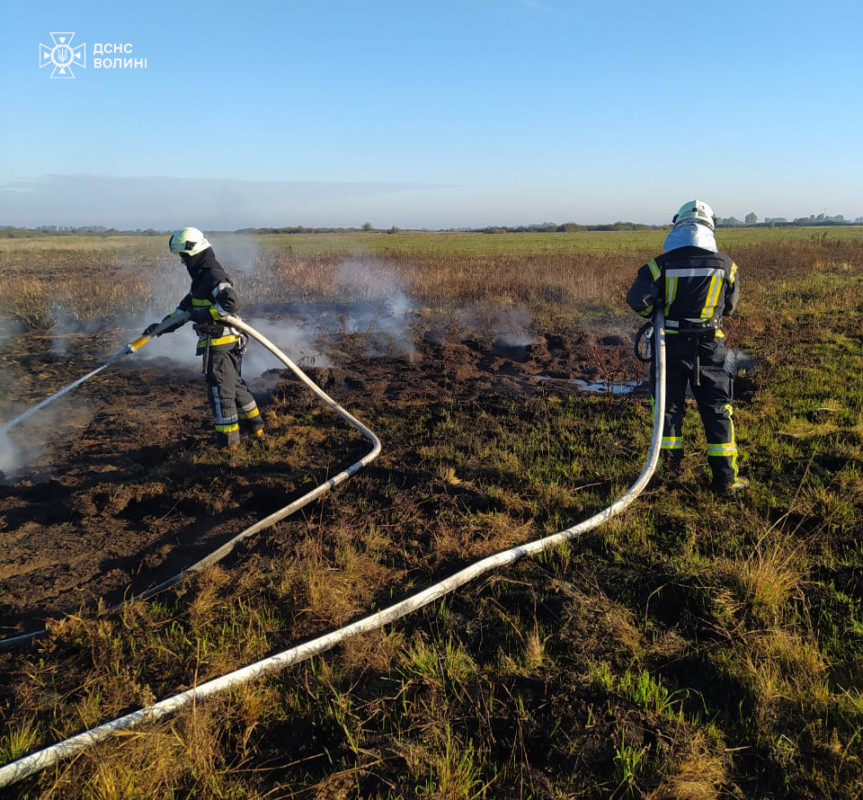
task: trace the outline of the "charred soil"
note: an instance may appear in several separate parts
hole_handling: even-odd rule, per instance
[[[330,471],[347,466],[363,445],[336,430],[312,447],[294,440],[282,417],[295,418],[309,408],[309,392],[287,371],[272,370],[249,382],[267,420],[287,433],[288,447],[246,442],[237,452],[220,452],[210,447],[209,415],[201,376],[170,361],[137,360],[132,355],[104,371],[35,417],[11,432],[10,439],[28,466],[0,482],[0,531],[4,544],[0,561],[0,616],[4,638],[43,627],[44,622],[103,602],[111,606],[173,576],[250,525],[321,482]],[[587,343],[583,338],[548,334],[526,345],[476,339],[447,343],[426,335],[411,353],[367,354],[363,340],[347,336],[334,343],[329,366],[306,370],[321,388],[362,416],[365,410],[388,408],[388,414],[417,402],[445,405],[470,399],[481,405],[501,396],[580,392],[572,378],[589,382],[627,380],[638,375],[626,342]],[[16,399],[21,410],[100,364],[110,336],[82,336],[70,346],[72,357],[53,354],[48,337],[19,337],[4,356],[18,371]]]

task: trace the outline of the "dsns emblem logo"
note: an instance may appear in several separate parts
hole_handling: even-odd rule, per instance
[[[54,66],[50,78],[74,78],[73,66],[86,68],[86,45],[82,44],[72,48],[72,41],[75,32],[51,32],[51,36],[54,43],[53,47],[40,44],[39,49],[39,67]]]

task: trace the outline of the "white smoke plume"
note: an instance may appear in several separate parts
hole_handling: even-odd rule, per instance
[[[524,347],[537,341],[531,330],[533,320],[529,309],[522,304],[511,307],[487,303],[479,303],[458,312],[459,324],[467,335],[483,335],[509,347]]]
[[[12,442],[8,435],[4,433],[0,433],[0,478],[4,475],[8,478],[12,478],[22,466],[22,455],[19,447]]]
[[[99,318],[92,318],[88,320],[78,319],[73,312],[62,306],[56,306],[52,311],[52,317],[54,321],[51,328],[51,350],[53,355],[60,357],[67,357],[74,347],[75,334],[90,334],[98,332],[104,329],[106,325],[105,321]]]
[[[25,471],[31,473],[36,469],[39,473],[38,480],[47,480],[53,472],[53,467],[48,458],[52,439],[63,441],[80,433],[91,421],[95,412],[89,404],[67,394],[7,431],[0,426],[0,482],[12,480]],[[17,413],[26,410],[29,401]],[[33,400],[33,404],[45,398],[40,397]]]
[[[318,335],[308,320],[294,318],[277,320],[258,318],[246,320],[242,319],[275,345],[300,367],[330,367],[331,363],[319,343]],[[286,365],[261,344],[251,340],[243,360],[243,375],[249,379],[257,377],[271,369],[284,369]]]
[[[385,346],[411,356],[416,353],[410,325],[414,318],[415,304],[404,282],[393,269],[375,259],[366,257],[356,257],[343,262],[339,267],[338,283],[343,293],[351,299],[343,321],[346,333],[358,333],[367,335],[371,347]]]
[[[212,236],[208,237],[217,259],[236,285],[238,281],[234,279],[251,274],[258,268],[260,249],[256,240],[253,236],[245,235],[232,235],[230,236]]]
[[[25,329],[23,325],[15,320],[10,319],[0,316],[0,349],[4,348],[15,337],[24,333]]]
[[[166,359],[176,364],[200,370],[200,359],[196,354],[197,336],[190,322],[178,329],[160,336],[150,338],[147,343],[128,358],[146,361]],[[167,313],[164,309],[119,322],[119,327],[130,330],[129,339],[133,340],[139,336],[148,325],[154,322],[159,322]],[[122,346],[123,342],[118,342],[118,347]]]

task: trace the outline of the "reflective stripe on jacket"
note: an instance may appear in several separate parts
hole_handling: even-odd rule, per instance
[[[651,259],[640,268],[634,282],[627,295],[627,303],[642,316],[650,316],[657,303],[663,303],[668,332],[674,333],[690,325],[720,329],[722,316],[732,314],[736,309],[739,297],[739,283],[737,279],[737,266],[729,256],[720,252],[715,253],[696,247],[681,247]]]

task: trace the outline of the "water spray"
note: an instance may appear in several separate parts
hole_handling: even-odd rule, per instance
[[[483,574],[513,563],[526,556],[535,555],[572,540],[603,523],[627,508],[647,486],[659,461],[665,404],[665,348],[664,315],[660,309],[653,319],[654,333],[653,339],[656,379],[652,437],[645,464],[639,476],[621,497],[604,509],[588,519],[553,535],[497,553],[472,564],[446,579],[399,602],[334,631],[199,685],[147,707],[101,725],[24,757],[0,768],[0,787],[10,785],[70,758],[120,732],[166,718],[185,706],[192,705],[212,695],[279,671],[324,652],[355,635],[376,630],[428,605]],[[247,326],[236,325],[253,335],[253,331]]]
[[[141,336],[116,353],[100,366],[87,374],[66,386],[0,427],[0,435],[4,435],[12,428],[16,426],[52,402],[73,390],[95,376],[120,359],[134,353],[142,347],[153,337],[158,335],[170,325],[176,325],[180,315],[171,317],[170,321],[164,320],[156,326],[150,334]],[[187,313],[184,322],[190,317]]]

